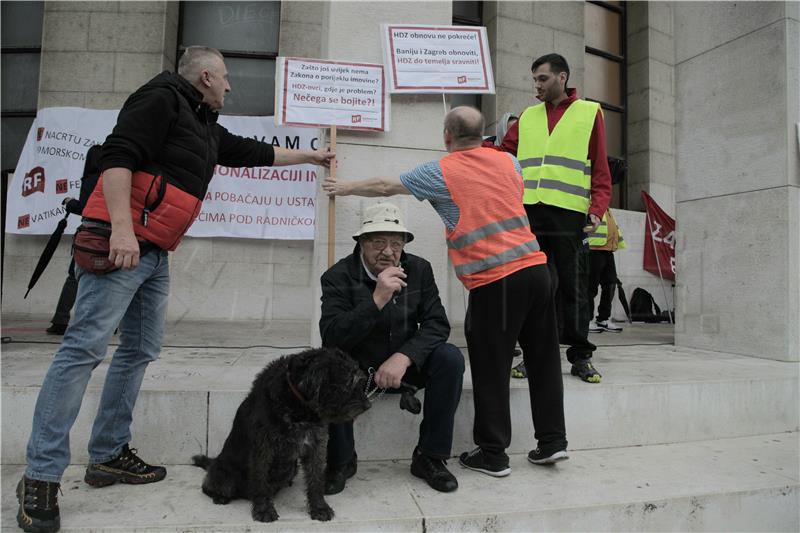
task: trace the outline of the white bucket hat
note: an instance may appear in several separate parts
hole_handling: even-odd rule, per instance
[[[413,234],[404,226],[399,208],[393,204],[387,202],[383,202],[371,206],[365,209],[363,214],[361,228],[352,236],[356,241],[362,235],[370,233],[385,232],[406,233],[406,242],[411,242],[414,238]]]

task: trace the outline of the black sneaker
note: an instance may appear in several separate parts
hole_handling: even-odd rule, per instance
[[[87,467],[84,479],[87,484],[96,487],[108,486],[118,482],[130,484],[144,484],[157,482],[163,480],[167,473],[165,467],[149,465],[136,455],[137,450],[131,448],[126,444],[120,454],[115,458],[104,463],[91,464]]]
[[[593,366],[591,362],[587,360],[583,360],[572,364],[571,374],[578,377],[585,382],[592,383],[600,383],[602,377],[599,373]]]
[[[569,458],[565,449],[550,451],[543,451],[539,448],[537,448],[528,453],[528,461],[534,464],[541,465],[551,465],[561,461],[567,460]]]
[[[67,324],[60,324],[52,323],[51,326],[46,329],[46,333],[54,335],[64,335],[67,328]]]
[[[460,455],[459,461],[460,465],[471,470],[481,472],[494,477],[505,477],[511,473],[507,457],[499,456],[492,457],[479,447],[469,452],[465,452]]]
[[[29,479],[23,476],[17,486],[16,492],[19,505],[17,520],[19,527],[26,532],[44,533],[57,532],[60,528],[60,516],[57,498],[60,487],[59,483]]]
[[[347,479],[351,478],[357,473],[357,456],[354,452],[352,459],[346,464],[336,467],[329,467],[326,472],[326,477],[324,495],[330,495],[337,494],[343,491],[345,487]]]
[[[523,379],[527,378],[527,373],[524,361],[512,368],[511,373],[511,378]]]
[[[446,461],[430,457],[415,449],[412,459],[410,470],[413,475],[424,480],[434,489],[441,492],[450,492],[455,491],[458,487],[458,483],[455,477],[446,467]]]

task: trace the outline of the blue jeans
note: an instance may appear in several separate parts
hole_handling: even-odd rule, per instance
[[[131,439],[130,427],[134,407],[147,365],[159,356],[163,335],[169,289],[168,253],[157,249],[143,256],[135,270],[119,270],[103,275],[93,275],[76,266],[78,290],[73,319],[46,375],[35,406],[32,430],[27,449],[27,478],[58,483],[70,460],[69,432],[78,414],[91,373],[105,357],[108,345],[115,328],[119,327],[120,343],[110,364],[88,446],[91,463],[100,463],[114,459]]]

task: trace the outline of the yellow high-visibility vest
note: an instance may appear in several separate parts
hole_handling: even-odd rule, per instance
[[[591,180],[591,163],[588,158],[589,142],[599,107],[599,103],[577,100],[568,107],[551,134],[548,128],[547,114],[544,103],[527,108],[519,120],[519,137],[517,157],[522,167],[525,190],[523,200],[525,204],[542,203],[587,214],[590,204]]]
[[[606,246],[608,239],[608,227],[609,214],[616,229],[617,237],[617,245],[616,249],[625,249],[627,246],[622,235],[622,231],[610,211],[611,210],[607,210],[603,217],[601,222],[596,231],[588,235],[588,245],[593,248]]]

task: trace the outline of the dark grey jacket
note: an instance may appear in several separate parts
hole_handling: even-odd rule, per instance
[[[449,338],[450,328],[446,313],[441,303],[430,263],[423,258],[403,252],[400,263],[407,275],[407,286],[399,293],[380,311],[375,304],[372,296],[376,283],[367,276],[361,261],[358,243],[353,253],[338,262],[322,275],[322,309],[320,325],[323,346],[340,348],[356,359],[364,369],[371,367],[377,370],[381,363],[394,353],[400,352],[408,356],[418,369],[422,367],[428,355]]]

